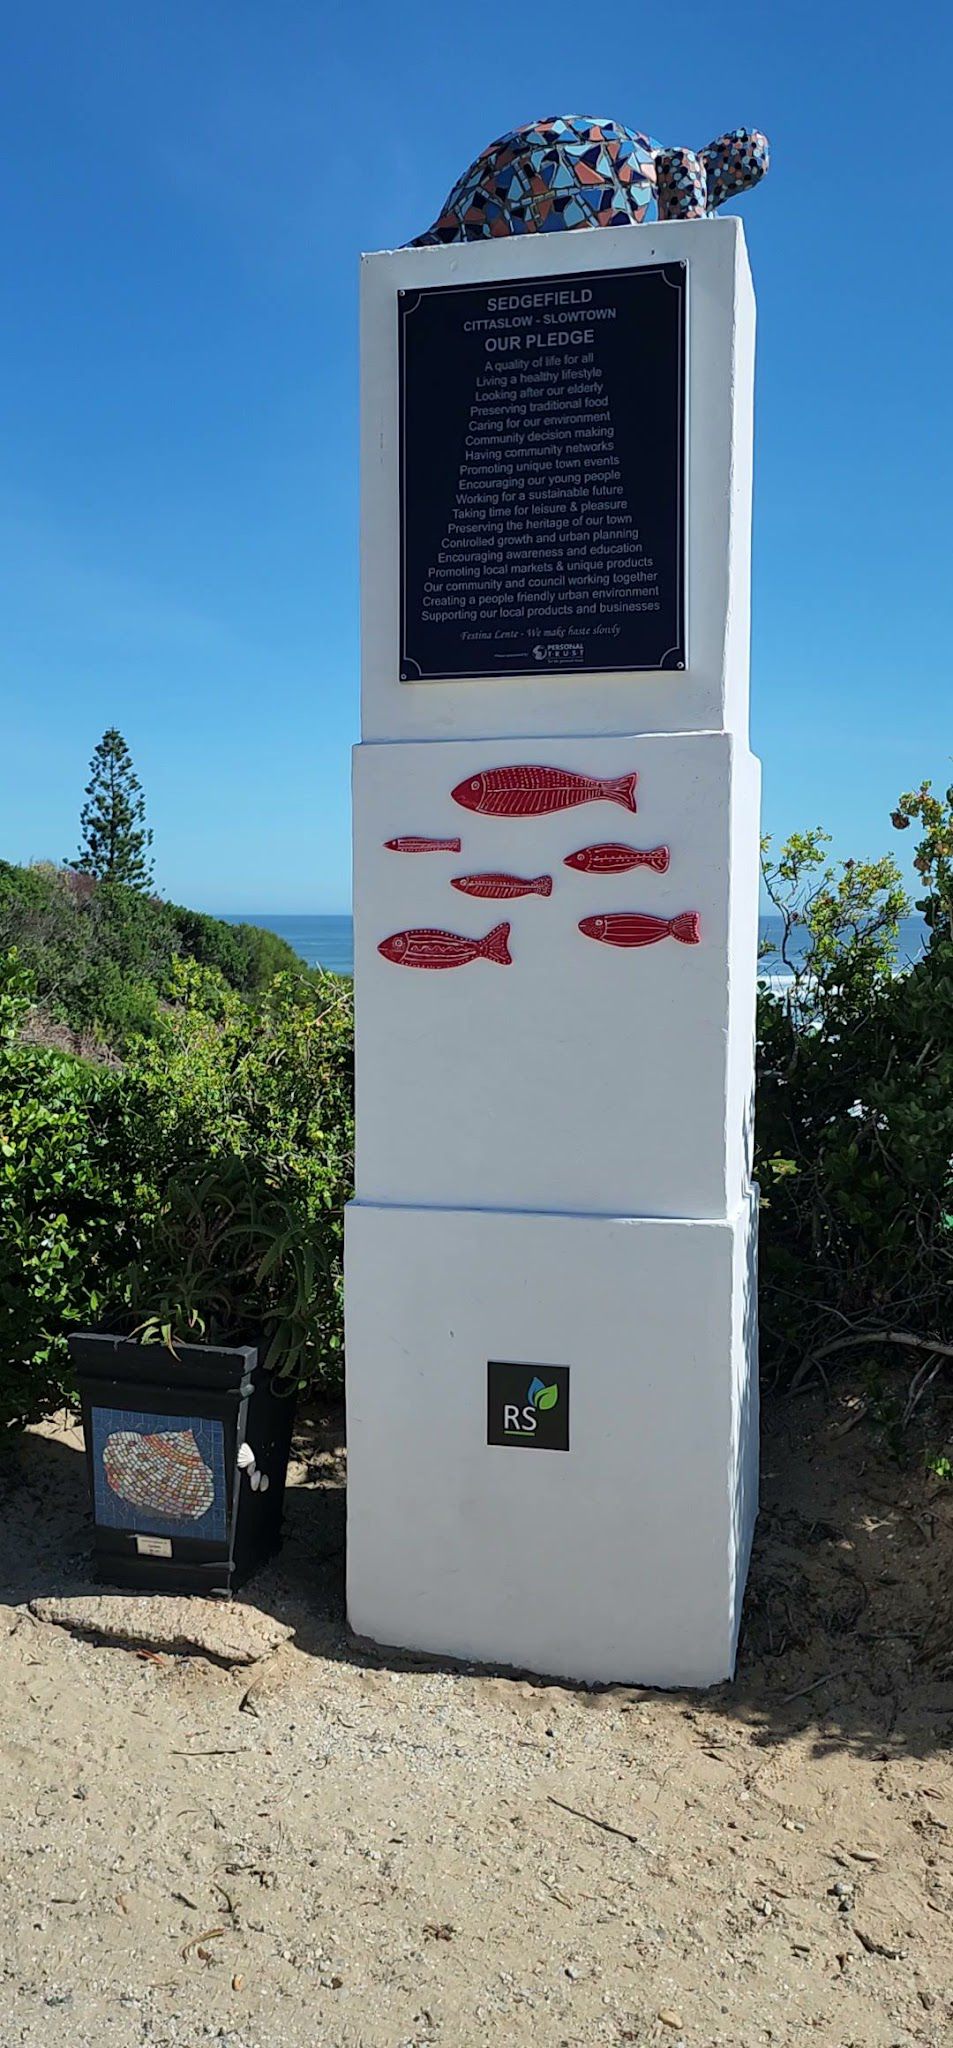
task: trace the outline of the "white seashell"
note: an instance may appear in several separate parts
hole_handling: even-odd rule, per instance
[[[250,1476],[250,1483],[252,1490],[257,1491],[260,1487],[262,1475],[257,1469],[251,1471]]]
[[[243,1442],[240,1446],[237,1453],[237,1462],[239,1469],[255,1468],[255,1455],[251,1447],[247,1442]]]
[[[263,1472],[260,1476],[260,1490],[263,1494],[267,1491],[270,1483],[268,1474]]]

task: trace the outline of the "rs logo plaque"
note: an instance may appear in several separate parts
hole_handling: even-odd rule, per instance
[[[507,1447],[514,1446],[560,1451],[569,1450],[569,1367],[490,1361],[488,1365],[488,1444]]]

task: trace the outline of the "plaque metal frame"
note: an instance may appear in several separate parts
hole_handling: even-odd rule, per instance
[[[683,260],[558,272],[541,276],[531,275],[511,280],[513,290],[604,283],[658,275],[679,295],[675,403],[676,459],[674,642],[653,661],[627,662],[572,660],[527,665],[525,656],[498,655],[491,667],[469,666],[465,668],[424,670],[407,646],[409,618],[407,544],[407,323],[423,301],[505,289],[510,281],[501,278],[398,290],[396,297],[398,340],[398,423],[399,675],[400,683],[480,680],[533,679],[574,674],[589,675],[684,672],[687,662],[689,391],[689,264]]]

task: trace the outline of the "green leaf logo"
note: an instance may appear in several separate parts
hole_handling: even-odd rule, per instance
[[[551,1411],[558,1403],[558,1386],[554,1384],[543,1388],[535,1396],[534,1405],[538,1411]]]

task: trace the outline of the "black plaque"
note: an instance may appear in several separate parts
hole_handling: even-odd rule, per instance
[[[686,265],[668,264],[401,292],[398,296],[400,408],[400,672],[402,680],[589,671],[679,670],[685,667],[684,584]]]

